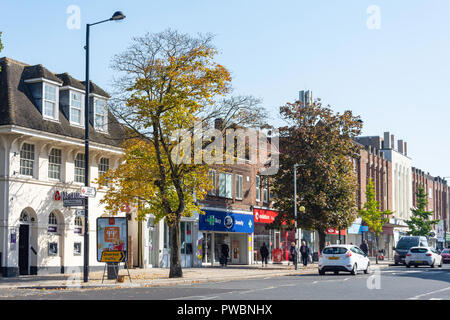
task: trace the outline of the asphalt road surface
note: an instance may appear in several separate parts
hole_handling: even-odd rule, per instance
[[[367,275],[360,273],[356,277],[344,272],[337,275],[331,273],[321,276],[317,274],[275,277],[247,280],[216,282],[168,287],[129,288],[50,290],[22,289],[0,289],[0,299],[5,300],[15,299],[68,300],[74,299],[82,300],[216,300],[319,300],[450,300],[450,266],[445,264],[443,268],[415,267],[408,269],[403,266],[393,266],[373,271]]]

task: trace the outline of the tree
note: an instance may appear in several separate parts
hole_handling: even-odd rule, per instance
[[[118,168],[107,173],[103,178],[110,186],[104,199],[107,209],[114,212],[125,203],[136,206],[141,217],[151,213],[158,219],[165,218],[170,230],[170,270],[169,277],[182,277],[180,242],[180,217],[192,215],[194,211],[201,211],[195,200],[202,200],[207,189],[211,188],[208,181],[206,165],[179,163],[177,156],[190,156],[182,151],[173,153],[180,139],[172,139],[172,134],[177,130],[192,130],[199,114],[208,106],[212,105],[216,96],[226,94],[229,89],[231,78],[227,69],[213,60],[218,51],[212,45],[212,35],[200,35],[195,37],[172,30],[167,30],[160,33],[146,35],[142,37],[134,38],[133,45],[113,59],[112,66],[121,76],[114,81],[120,94],[112,110],[129,130],[129,139],[125,145],[125,161]]]
[[[409,228],[408,235],[429,237],[433,227],[433,225],[439,223],[439,220],[430,220],[433,214],[433,211],[425,211],[428,204],[427,195],[423,186],[419,186],[416,193],[417,199],[417,208],[411,208],[412,215],[409,221],[406,222]]]
[[[379,236],[383,231],[383,225],[389,221],[389,216],[394,212],[387,210],[382,212],[379,208],[379,204],[376,198],[375,190],[373,180],[369,179],[367,184],[366,191],[366,201],[362,210],[358,210],[359,215],[369,228],[375,235],[376,241],[376,264],[378,261]]]
[[[0,53],[4,47],[3,46],[1,38],[2,34],[2,32],[0,32]],[[1,71],[1,66],[0,68],[0,73]]]
[[[289,103],[279,109],[282,117],[289,125],[280,129],[280,169],[274,179],[274,192],[277,196],[274,206],[281,211],[274,224],[285,222],[290,224],[294,217],[293,186],[293,173],[294,164],[299,164],[297,171],[297,191],[298,195],[297,204],[306,208],[305,213],[298,214],[298,227],[309,230],[317,230],[319,234],[319,246],[321,251],[325,244],[325,232],[327,228],[345,229],[354,221],[356,209],[356,179],[352,160],[359,156],[359,151],[353,140],[360,132],[362,125],[360,120],[349,111],[334,114],[330,108],[323,107],[318,101],[303,106],[301,102]]]

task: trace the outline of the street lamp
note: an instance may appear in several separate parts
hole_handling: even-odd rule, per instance
[[[91,24],[86,24],[86,43],[85,47],[86,53],[86,71],[86,79],[85,84],[86,88],[85,93],[85,178],[85,186],[89,188],[89,116],[90,112],[89,103],[90,86],[89,73],[89,34],[91,26],[110,21],[116,21],[123,20],[126,16],[120,11],[116,11],[111,18],[104,20]],[[85,221],[84,244],[84,282],[88,282],[89,268],[89,236],[88,203],[88,196],[85,199]]]
[[[296,177],[297,171],[297,167],[302,166],[304,166],[304,164],[294,164],[294,210],[295,222],[294,220],[295,225],[294,230],[295,228],[295,261],[293,261],[293,262],[295,266],[295,270],[299,269],[298,268],[297,264],[298,256],[297,250],[298,242],[297,221],[297,181]],[[303,212],[305,211],[305,207],[301,206],[299,211]]]

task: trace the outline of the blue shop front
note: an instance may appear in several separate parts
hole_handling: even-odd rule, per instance
[[[228,245],[229,250],[228,263],[233,264],[246,265],[252,263],[252,254],[253,241],[252,236],[254,228],[254,220],[252,212],[238,211],[220,209],[202,208],[203,214],[199,214],[199,231],[202,242],[201,247],[202,265],[216,265],[220,264],[219,260],[221,256],[221,249],[224,244]]]

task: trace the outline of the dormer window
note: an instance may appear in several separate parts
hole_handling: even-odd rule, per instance
[[[76,125],[83,126],[84,124],[83,110],[84,110],[83,94],[80,93],[75,91],[70,91],[70,123],[74,125]]]
[[[107,113],[106,100],[97,98],[95,98],[94,101],[94,125],[95,129],[100,131],[107,132]]]
[[[53,85],[46,82],[44,82],[43,85],[43,117],[49,119],[54,120],[58,120],[58,89],[56,85]]]

